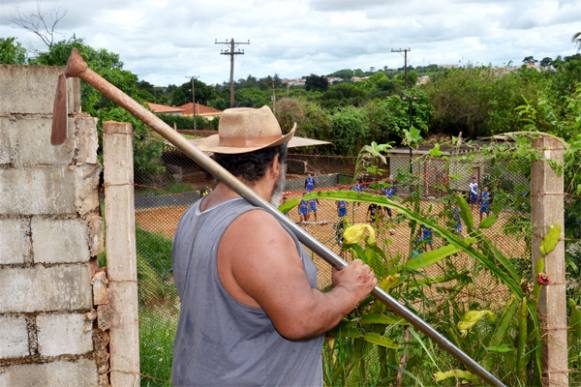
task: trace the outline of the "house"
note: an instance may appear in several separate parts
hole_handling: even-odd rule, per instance
[[[150,110],[156,114],[165,114],[181,116],[193,116],[193,104],[190,102],[180,106],[170,106],[159,104],[152,103],[148,102],[147,104]],[[219,117],[221,115],[221,111],[217,109],[204,105],[197,103],[196,104],[195,112],[196,116],[200,116],[205,118],[212,121],[215,117]]]
[[[202,104],[196,103],[195,106],[195,115],[203,117],[209,120],[212,120],[217,117],[221,115],[222,111]],[[182,116],[191,116],[194,114],[193,103],[189,102],[178,107],[182,110]]]
[[[151,111],[157,114],[181,115],[183,113],[181,108],[173,106],[161,105],[163,104],[158,104],[147,102],[147,105]]]

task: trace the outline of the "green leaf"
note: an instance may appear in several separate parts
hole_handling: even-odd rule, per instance
[[[553,251],[560,240],[561,228],[557,225],[551,225],[547,233],[543,239],[540,246],[540,251],[543,256],[545,256],[549,254]]]
[[[479,226],[480,229],[484,229],[489,228],[493,225],[494,225],[497,220],[497,218],[495,214],[490,214],[492,215],[488,216],[484,219],[482,221]]]
[[[381,335],[377,333],[368,333],[363,336],[363,339],[368,342],[374,344],[390,349],[399,349],[400,345],[396,343],[387,337]]]
[[[460,208],[460,215],[462,219],[466,225],[469,232],[471,232],[473,228],[473,224],[474,224],[472,212],[470,207],[463,196],[461,195],[456,195],[455,198],[457,203]]]
[[[418,270],[436,263],[447,257],[457,253],[462,250],[456,246],[452,245],[447,245],[433,250],[427,251],[411,259],[405,264],[405,268],[412,270]]]
[[[494,321],[496,317],[494,313],[489,310],[481,310],[479,311],[469,311],[465,313],[461,321],[458,322],[457,326],[461,334],[461,336],[465,337],[470,329],[486,316],[489,320]]]
[[[360,338],[364,335],[358,328],[356,323],[353,321],[342,321],[338,327],[334,330],[338,338]]]
[[[447,379],[452,378],[462,379],[476,383],[480,382],[479,378],[475,375],[468,371],[457,369],[444,372],[435,372],[434,377],[436,382],[440,382]]]
[[[501,344],[503,345],[485,347],[488,352],[505,353],[514,351],[515,348],[506,344]]]
[[[434,157],[438,157],[443,155],[443,153],[440,148],[440,144],[438,143],[436,143],[432,149],[431,148],[427,155]]]
[[[360,323],[364,325],[374,324],[395,325],[404,325],[408,323],[403,319],[394,317],[379,313],[372,313],[366,315],[361,318]]]

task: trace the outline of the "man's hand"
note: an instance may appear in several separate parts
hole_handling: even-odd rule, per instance
[[[341,270],[333,270],[332,278],[335,289],[342,288],[345,290],[347,295],[352,298],[352,307],[347,313],[357,306],[364,298],[368,296],[373,289],[377,284],[377,280],[373,272],[369,266],[363,263],[359,258],[353,261],[346,267]]]

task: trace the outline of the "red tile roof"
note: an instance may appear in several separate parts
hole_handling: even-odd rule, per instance
[[[180,113],[184,110],[183,109],[179,107],[163,105],[162,104],[158,104],[147,102],[148,107],[155,113]]]
[[[221,114],[221,111],[217,109],[204,105],[197,103],[196,104],[196,115],[217,115]],[[193,114],[193,104],[194,103],[190,102],[180,106],[179,107],[183,112],[183,114],[187,114],[189,115]]]

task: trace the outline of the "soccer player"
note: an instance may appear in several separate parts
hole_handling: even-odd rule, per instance
[[[346,201],[342,200],[338,200],[340,201],[337,201],[337,207],[338,215],[340,219],[346,216],[347,214],[347,206]]]
[[[459,206],[455,205],[454,205],[452,209],[452,215],[455,222],[454,230],[457,234],[461,235],[462,233],[462,225]]]
[[[485,186],[480,196],[480,208],[479,215],[480,221],[482,221],[484,214],[489,217],[490,209],[490,204],[491,200],[490,193],[487,187]]]
[[[309,200],[309,212],[312,213],[313,213],[315,222],[317,222],[317,206],[319,203],[318,199],[313,199]]]
[[[335,239],[341,251],[339,256],[343,256],[343,252],[342,248],[343,244],[343,235],[345,227],[345,221],[344,217],[341,217],[336,223],[334,227],[335,231]]]
[[[313,173],[308,173],[308,175],[306,179],[305,180],[305,187],[306,193],[309,193],[313,191],[315,187],[316,181],[312,174]]]
[[[391,200],[395,194],[396,191],[394,186],[392,182],[389,187],[384,188],[384,193],[386,197],[387,198]],[[392,218],[392,212],[391,208],[387,207],[384,207],[387,215],[391,218],[390,219]]]
[[[478,184],[475,177],[473,177],[471,182],[469,184],[469,203],[475,205],[473,204],[477,204],[478,200]]]
[[[377,213],[379,209],[379,207],[377,204],[373,203],[372,203],[368,206],[367,213],[369,223],[375,223],[377,220]]]
[[[303,197],[300,202],[298,208],[299,213],[300,217],[300,223],[304,223],[308,221],[309,216],[309,212],[308,203],[305,199],[303,193]]]
[[[429,250],[433,250],[433,239],[432,241],[433,235],[433,231],[429,228],[423,225],[421,225],[421,237],[420,241],[424,244],[424,250],[427,251],[429,246]]]

